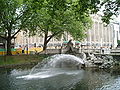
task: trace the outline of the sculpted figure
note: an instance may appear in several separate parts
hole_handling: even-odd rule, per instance
[[[67,52],[73,52],[74,50],[73,51],[73,46],[72,39],[68,41],[70,42],[67,43]]]

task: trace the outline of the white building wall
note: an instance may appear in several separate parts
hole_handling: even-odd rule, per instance
[[[88,36],[86,40],[88,41],[87,42],[90,42],[90,45],[94,46],[98,48],[103,47],[110,47],[113,43],[112,44],[113,40],[111,33],[113,34],[112,31],[113,33],[113,29],[112,25],[105,26],[102,22],[101,19],[102,18],[98,15],[91,15],[91,16],[93,19],[93,25],[91,29],[92,30],[88,30]],[[83,40],[83,43],[86,42],[85,40],[84,42]]]
[[[114,26],[114,31],[113,40],[114,38],[113,43],[113,47],[116,48],[118,44],[117,41],[118,40],[120,40],[120,28],[119,23],[115,23],[113,24]]]

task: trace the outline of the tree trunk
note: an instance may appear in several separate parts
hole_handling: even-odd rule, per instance
[[[47,43],[44,43],[43,50],[43,51],[47,49]]]
[[[46,50],[47,46],[47,42],[48,44],[47,40],[48,32],[46,33],[45,34],[44,42],[43,51]]]
[[[43,51],[46,50],[47,46],[47,43],[56,35],[60,32],[60,31],[53,34],[51,36],[50,35],[48,39],[48,32],[45,33],[44,43],[43,50]]]
[[[11,48],[11,38],[8,38],[7,41],[7,55],[12,55]]]

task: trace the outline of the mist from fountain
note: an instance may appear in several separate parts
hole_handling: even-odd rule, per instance
[[[84,64],[84,61],[80,58],[73,55],[65,54],[56,54],[58,55],[54,55],[43,60],[43,62],[39,63],[35,66],[33,67],[29,75],[18,77],[17,78],[33,79],[38,78],[47,78],[63,74],[70,75],[78,74],[80,72],[76,72],[76,70],[81,69],[81,65]]]

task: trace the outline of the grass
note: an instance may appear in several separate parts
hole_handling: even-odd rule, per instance
[[[14,56],[0,56],[0,65],[4,65],[17,64],[21,64],[33,62],[41,61],[48,56],[44,55],[16,55]]]

